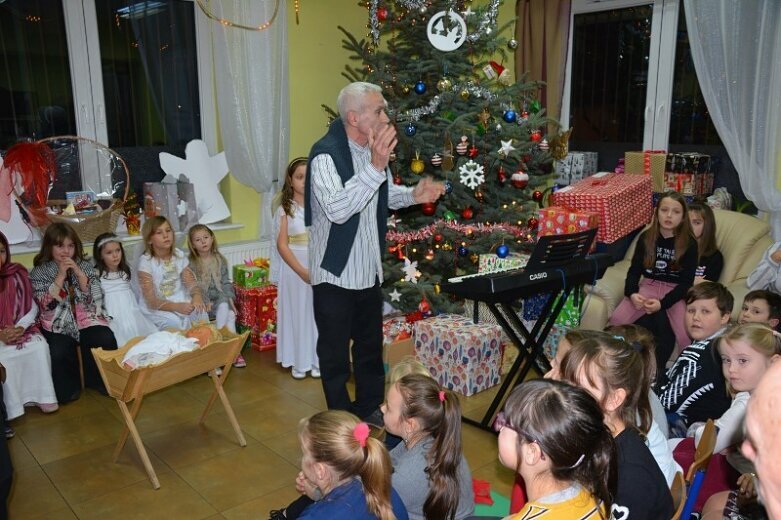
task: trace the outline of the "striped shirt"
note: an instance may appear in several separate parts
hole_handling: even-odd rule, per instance
[[[347,289],[365,289],[374,286],[377,279],[383,282],[382,255],[379,245],[377,222],[378,189],[383,182],[388,182],[388,203],[391,210],[414,205],[413,188],[394,185],[388,172],[378,171],[371,163],[371,151],[368,145],[364,147],[349,141],[355,175],[343,185],[332,158],[326,154],[321,154],[313,159],[310,171],[312,176],[311,183],[313,198],[309,248],[309,270],[312,285],[327,283]],[[337,276],[321,268],[332,223],[343,224],[354,214],[360,214],[359,225],[347,263],[341,275]]]

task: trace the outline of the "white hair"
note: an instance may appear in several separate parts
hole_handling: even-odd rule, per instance
[[[338,111],[342,120],[346,118],[348,111],[361,111],[363,107],[363,99],[367,94],[376,92],[381,94],[382,90],[380,86],[366,82],[353,82],[344,87],[337,96],[337,105]]]

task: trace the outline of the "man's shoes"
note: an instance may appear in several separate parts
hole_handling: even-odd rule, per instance
[[[14,437],[15,436],[15,432],[11,426],[7,424],[4,427],[4,434],[6,439],[10,439]]]
[[[376,410],[369,415],[361,419],[368,424],[375,426],[379,428],[384,428],[384,423],[383,414],[378,407]]]

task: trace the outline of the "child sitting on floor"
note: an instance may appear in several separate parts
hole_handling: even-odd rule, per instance
[[[742,306],[741,313],[738,319],[738,324],[753,323],[764,323],[774,330],[778,330],[781,319],[781,296],[775,293],[765,290],[753,290],[746,294]]]
[[[716,356],[715,347],[717,338],[722,334],[729,321],[734,300],[732,295],[722,284],[705,281],[689,289],[686,300],[686,329],[694,342],[685,348],[672,366],[656,384],[655,390],[667,412],[671,437],[684,437],[688,426],[695,422],[702,422],[719,417],[726,411],[730,403],[721,369],[721,365]]]

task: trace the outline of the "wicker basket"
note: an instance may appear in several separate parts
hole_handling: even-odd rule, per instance
[[[67,140],[72,140],[91,144],[97,148],[110,153],[121,165],[125,173],[125,188],[121,198],[115,198],[109,207],[93,214],[81,215],[66,215],[51,213],[46,215],[50,223],[66,223],[73,227],[83,242],[91,242],[102,233],[114,232],[120,217],[123,213],[123,207],[128,194],[130,181],[129,169],[123,158],[112,149],[94,140],[82,137],[65,135],[52,137],[39,140],[39,144]],[[47,205],[52,208],[63,209],[68,203],[63,200],[48,200]],[[43,234],[48,224],[38,227]]]
[[[123,212],[124,201],[119,199],[115,199],[111,206],[95,214],[79,216],[80,215],[65,215],[49,213],[46,215],[50,223],[65,223],[73,227],[80,239],[85,243],[94,241],[100,234],[108,232],[114,232],[120,217]],[[67,205],[66,200],[50,200],[46,203],[51,207],[56,207],[61,208]],[[43,234],[48,224],[38,227]]]

